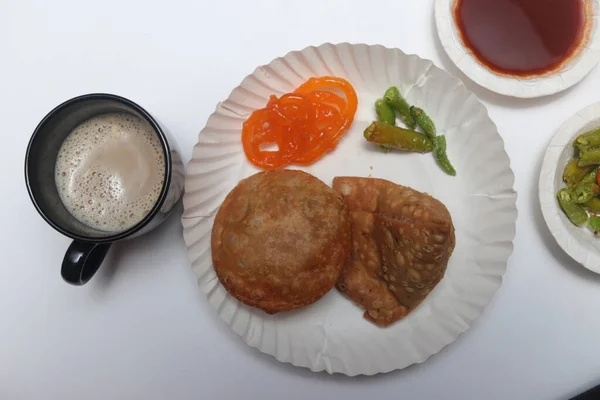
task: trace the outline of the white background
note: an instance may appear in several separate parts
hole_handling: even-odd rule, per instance
[[[575,264],[556,246],[545,225],[538,206],[537,181],[543,152],[555,130],[574,112],[600,99],[600,73],[597,68],[577,86],[561,94],[536,100],[517,100],[496,95],[467,82],[444,54],[435,32],[432,0],[354,1],[236,1],[176,0],[164,1],[0,0],[0,200],[0,249],[0,399],[333,399],[397,398],[410,399],[564,399],[600,382],[600,277]],[[350,378],[311,372],[280,363],[248,347],[219,320],[198,289],[187,259],[178,212],[162,228],[142,238],[115,246],[100,271],[86,287],[72,287],[63,282],[58,271],[69,240],[48,227],[30,203],[24,184],[23,165],[26,146],[33,129],[49,110],[66,99],[89,92],[108,92],[125,96],[147,108],[172,131],[187,162],[198,133],[214,108],[252,69],[288,52],[324,42],[343,42],[382,44],[427,58],[463,80],[487,106],[505,141],[515,174],[519,214],[515,246],[502,287],[475,324],[453,344],[423,364],[384,375]]]

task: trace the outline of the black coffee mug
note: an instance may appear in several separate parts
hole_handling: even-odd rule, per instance
[[[39,213],[54,229],[74,240],[65,255],[60,273],[66,282],[76,285],[85,284],[99,268],[112,243],[142,235],[152,230],[165,220],[181,197],[183,191],[184,175],[184,167],[179,154],[173,147],[174,143],[164,128],[144,109],[130,100],[112,94],[88,94],[71,99],[61,104],[51,111],[39,124],[33,133],[27,149],[25,161],[25,175],[26,183],[31,200]],[[121,232],[107,232],[95,229],[82,223],[72,216],[62,203],[56,186],[54,174],[56,161],[59,150],[65,139],[76,126],[94,116],[115,112],[124,112],[132,114],[148,122],[160,139],[165,161],[165,171],[160,195],[149,213],[134,226]]]

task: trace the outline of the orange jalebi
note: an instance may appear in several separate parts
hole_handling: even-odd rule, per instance
[[[255,111],[243,125],[242,140],[245,153],[250,162],[262,169],[275,169],[290,164],[306,165],[311,164],[336,147],[340,138],[349,128],[353,121],[358,102],[356,94],[350,83],[343,79],[335,77],[311,78],[291,93],[285,94],[281,97],[271,96],[266,107]],[[277,145],[277,150],[266,149],[271,145]]]

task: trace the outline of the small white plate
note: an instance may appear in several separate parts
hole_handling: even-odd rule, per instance
[[[559,245],[570,256],[579,263],[593,272],[600,273],[600,239],[596,237],[590,229],[573,225],[566,216],[560,207],[556,198],[556,193],[562,188],[566,186],[562,180],[562,174],[565,166],[574,155],[573,141],[578,135],[600,127],[600,102],[585,108],[574,115],[561,127],[552,139],[545,153],[539,181],[539,194],[542,212],[549,229]]]
[[[581,53],[560,70],[550,75],[531,79],[502,76],[491,71],[480,63],[463,44],[453,14],[453,8],[456,0],[435,0],[435,16],[438,34],[443,47],[450,58],[463,73],[476,83],[494,92],[509,96],[523,98],[532,98],[544,96],[560,92],[572,86],[584,78],[596,65],[600,60],[600,0],[580,0],[591,2],[593,12],[587,18],[592,18],[593,24],[587,44]]]
[[[290,53],[256,69],[217,108],[200,134],[187,170],[182,222],[189,256],[200,287],[218,314],[247,344],[284,362],[318,371],[338,372],[349,375],[382,373],[422,362],[456,339],[482,312],[500,286],[513,245],[516,215],[516,195],[513,189],[514,177],[502,140],[484,105],[457,80],[428,61],[396,49],[343,43],[338,45],[326,44]],[[241,125],[253,111],[266,105],[269,95],[290,92],[312,76],[334,75],[349,80],[357,92],[359,103],[353,124],[335,150],[304,170],[330,185],[334,176],[371,176],[385,179],[429,193],[443,202],[451,212],[456,229],[456,246],[444,278],[421,305],[406,318],[387,328],[379,328],[363,318],[363,311],[334,289],[313,305],[292,312],[270,315],[239,303],[221,285],[212,266],[210,235],[215,214],[227,194],[242,179],[259,171],[246,160],[241,143]],[[431,155],[392,153],[385,154],[364,140],[363,131],[375,118],[374,103],[390,85],[397,85],[409,102],[425,109],[436,123],[439,133],[447,136],[449,156],[457,170],[457,177],[451,177],[442,172]]]

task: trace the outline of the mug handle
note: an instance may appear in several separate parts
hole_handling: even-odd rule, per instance
[[[63,260],[61,270],[61,274],[64,280],[69,283],[75,285],[82,285],[88,282],[98,269],[105,257],[112,243],[104,244],[99,244],[88,242],[74,240],[68,249]]]

